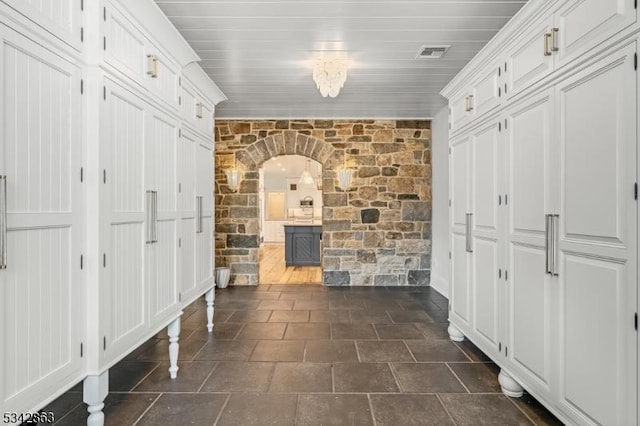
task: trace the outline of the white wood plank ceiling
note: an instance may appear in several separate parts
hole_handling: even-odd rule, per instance
[[[216,116],[221,118],[431,118],[446,104],[439,92],[524,4],[527,0],[316,0],[155,0],[160,7],[201,57],[201,65],[230,99],[217,107]],[[337,98],[322,98],[312,79],[312,60],[324,51],[336,51],[349,60],[348,80]],[[414,59],[423,45],[451,45],[442,59]]]

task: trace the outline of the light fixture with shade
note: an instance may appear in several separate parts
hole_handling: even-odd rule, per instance
[[[347,64],[345,60],[337,57],[325,57],[317,60],[314,65],[313,74],[313,79],[322,96],[325,97],[329,96],[333,98],[337,96],[347,79]]]
[[[309,170],[310,160],[307,159],[306,162],[305,169],[302,174],[299,180],[299,184],[301,185],[308,186],[315,186],[315,182]]]
[[[338,185],[341,189],[346,190],[348,190],[351,186],[351,184],[353,176],[353,170],[344,168],[337,171]]]
[[[231,192],[237,192],[239,188],[242,174],[240,171],[234,168],[235,169],[227,169],[225,172],[227,179],[227,184]]]

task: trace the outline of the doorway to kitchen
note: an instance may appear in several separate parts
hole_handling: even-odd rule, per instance
[[[284,155],[265,161],[259,172],[259,202],[261,233],[260,232],[259,270],[260,284],[315,284],[322,283],[321,249],[322,223],[322,165],[318,162],[300,155]]]

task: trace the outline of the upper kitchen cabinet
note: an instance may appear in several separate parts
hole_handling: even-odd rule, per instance
[[[500,103],[503,93],[501,86],[501,80],[502,72],[499,66],[494,66],[489,69],[481,73],[479,78],[475,79],[471,85],[466,89],[453,96],[451,102],[450,118],[451,132],[457,131],[473,121],[498,107]]]
[[[102,47],[104,51],[104,60],[116,74],[120,74],[132,80],[165,103],[169,108],[178,110],[179,106],[179,89],[180,67],[175,59],[164,53],[163,49],[158,48],[157,44],[139,30],[140,25],[130,20],[125,11],[121,11],[115,3],[107,2],[103,10],[103,22]]]
[[[226,99],[225,96],[216,85],[212,83],[207,75],[197,63],[191,63],[183,68],[182,72],[180,102],[181,106],[181,116],[184,124],[206,137],[209,142],[213,143],[213,135],[214,105]]]
[[[509,89],[508,98],[512,98],[553,72],[575,59],[591,52],[595,54],[610,47],[606,40],[611,40],[614,35],[623,32],[634,24],[637,18],[637,11],[634,6],[635,0],[585,0],[558,2],[554,10],[524,30],[517,38],[518,42],[508,49],[506,67]]]
[[[47,31],[52,35],[77,50],[81,50],[84,37],[84,31],[82,27],[82,13],[84,5],[82,0],[59,0],[53,1],[31,0],[0,0],[1,2],[6,4],[16,11]]]

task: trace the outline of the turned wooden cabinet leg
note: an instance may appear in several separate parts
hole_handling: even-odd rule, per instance
[[[212,332],[214,326],[213,321],[214,311],[215,289],[216,288],[212,288],[206,293],[205,298],[207,306],[207,326],[208,332]]]
[[[464,340],[464,334],[456,327],[454,325],[450,324],[448,328],[448,332],[449,336],[452,341],[460,342]]]
[[[523,389],[521,385],[515,381],[511,375],[502,368],[498,376],[498,380],[501,387],[503,393],[507,396],[515,398],[520,398],[523,394]]]
[[[88,406],[89,415],[87,419],[87,426],[104,426],[104,415],[103,411],[104,405],[104,400],[107,396],[109,387],[108,380],[108,370],[99,375],[88,376],[84,379],[83,386],[83,400]]]
[[[167,333],[169,337],[169,355],[170,365],[169,370],[170,376],[173,380],[177,377],[177,373],[179,369],[178,364],[179,345],[178,343],[180,331],[180,317],[178,317],[170,323],[167,329]]]

